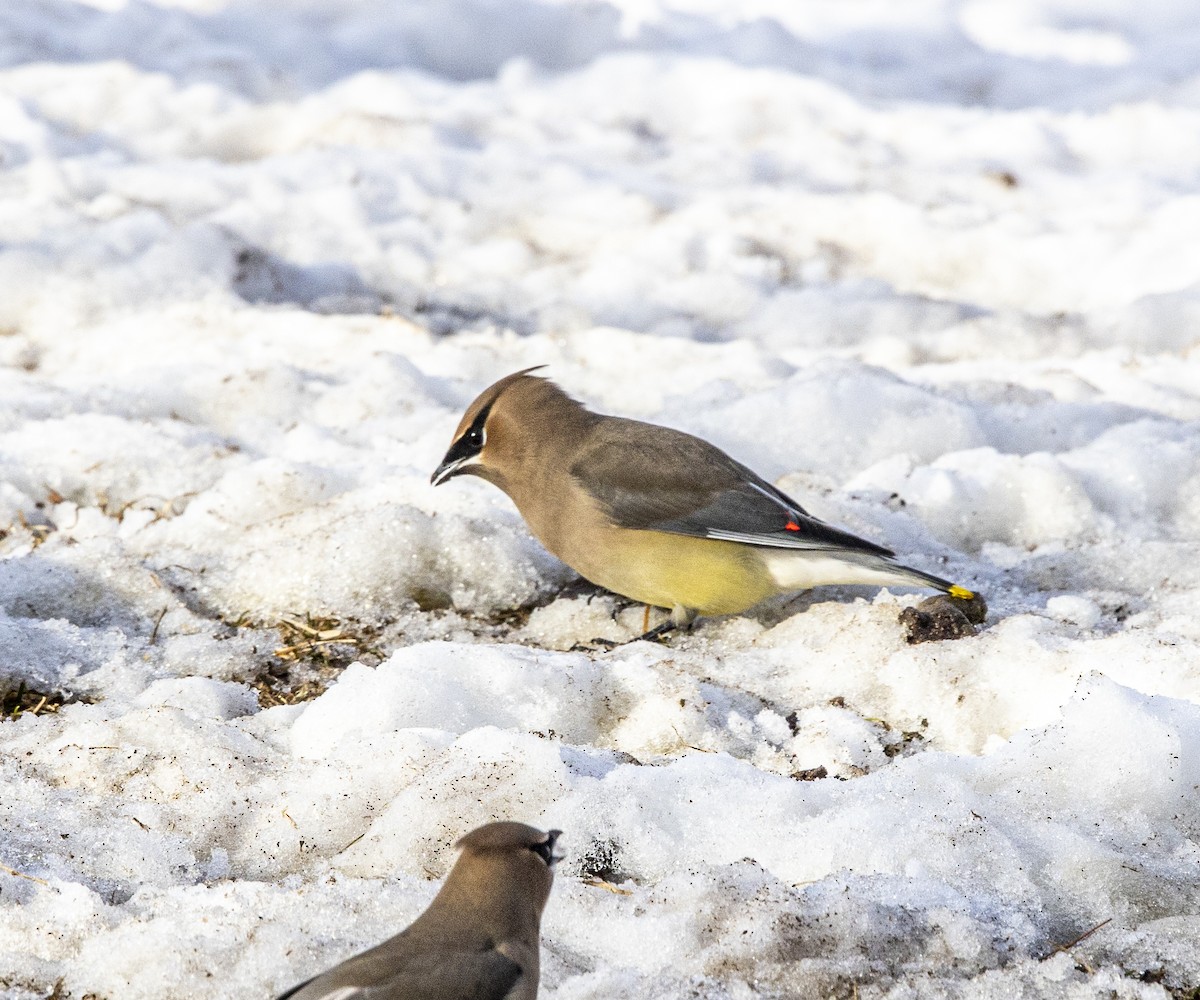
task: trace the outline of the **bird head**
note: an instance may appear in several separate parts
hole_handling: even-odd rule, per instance
[[[536,366],[512,374],[491,385],[472,402],[465,412],[453,436],[451,445],[440,464],[431,477],[431,482],[435,487],[460,474],[471,474],[495,481],[506,451],[511,450],[522,429],[519,421],[521,405],[520,392],[501,402],[509,391],[523,382],[542,383],[542,379],[528,375],[544,366]],[[507,414],[511,408],[516,414]]]
[[[502,908],[526,911],[539,919],[550,894],[555,868],[562,856],[554,853],[560,830],[543,831],[519,822],[501,821],[486,824],[465,835],[455,844],[462,852],[446,884],[461,882],[464,890],[469,884],[487,885],[491,895]]]
[[[481,857],[489,855],[516,857],[524,864],[531,859],[537,859],[533,866],[536,871],[539,865],[553,874],[553,869],[563,856],[555,853],[555,846],[562,832],[556,829],[544,832],[526,824],[512,821],[496,821],[477,828],[459,839],[455,845],[466,855]]]
[[[533,485],[530,481],[531,468],[548,460],[560,460],[570,456],[570,447],[598,418],[547,378],[529,374],[545,366],[537,366],[506,376],[485,390],[470,404],[459,423],[448,451],[430,480],[436,486],[457,475],[470,474],[485,479],[506,492],[520,503],[517,494]]]

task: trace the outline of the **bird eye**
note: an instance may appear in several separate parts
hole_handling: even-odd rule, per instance
[[[482,448],[484,441],[484,437],[482,429],[478,427],[472,427],[464,436],[464,442],[470,447],[474,449]]]

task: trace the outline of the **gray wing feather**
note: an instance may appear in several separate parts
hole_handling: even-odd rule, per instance
[[[284,994],[278,999],[307,1000],[504,1000],[523,973],[521,966],[497,950],[477,952],[421,952],[400,956],[366,952]]]
[[[314,977],[300,983],[283,993],[278,995],[274,1000],[289,1000],[298,996],[300,992],[318,977]]]
[[[893,551],[830,525],[808,514],[798,503],[711,444],[686,433],[637,421],[611,418],[598,425],[569,471],[575,479],[600,505],[613,524],[622,527],[725,540],[766,547],[815,550],[846,549],[885,557],[894,555]]]

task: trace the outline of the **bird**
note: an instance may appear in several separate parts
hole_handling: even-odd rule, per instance
[[[551,890],[555,866],[561,858],[554,852],[561,830],[545,832],[520,822],[500,821],[482,825],[456,841],[461,854],[429,907],[404,931],[281,994],[276,1000],[534,1000],[538,993],[540,921]]]
[[[533,534],[549,551],[589,581],[632,600],[669,610],[669,618],[641,638],[655,638],[672,628],[690,626],[697,616],[740,614],[769,597],[830,584],[899,585],[929,587],[966,601],[976,596],[969,589],[899,562],[894,551],[814,517],[792,498],[711,443],[683,431],[646,422],[592,412],[545,377],[531,374],[546,366],[537,366],[510,374],[488,387],[468,406],[430,483],[437,486],[459,475],[472,475],[494,484],[511,498]]]

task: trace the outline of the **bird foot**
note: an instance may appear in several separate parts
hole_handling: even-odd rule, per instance
[[[599,650],[607,652],[638,641],[657,641],[677,627],[668,619],[661,624],[635,637],[621,641],[615,641],[596,636],[587,643],[576,643],[571,647],[570,652],[595,652]]]
[[[640,635],[628,641],[656,641],[677,627],[674,622],[669,619],[662,623],[644,632]]]

